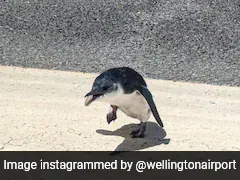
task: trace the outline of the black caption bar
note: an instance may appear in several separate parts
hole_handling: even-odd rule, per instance
[[[239,166],[240,156],[240,152],[113,152],[115,153],[107,152],[55,152],[51,151],[47,152],[38,152],[30,151],[28,152],[0,152],[0,159],[1,163],[0,168],[0,175],[1,179],[51,179],[64,179],[71,176],[71,179],[84,179],[88,178],[101,179],[116,179],[129,178],[129,176],[141,178],[160,177],[158,178],[169,177],[178,178],[184,175],[184,179],[200,177],[215,177],[219,179],[228,178],[240,177],[240,171]]]

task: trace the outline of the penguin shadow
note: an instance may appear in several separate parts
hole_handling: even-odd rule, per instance
[[[115,149],[115,151],[133,151],[145,149],[150,147],[157,146],[163,144],[167,145],[170,141],[170,139],[165,139],[166,135],[166,131],[162,128],[156,123],[152,122],[148,122],[144,138],[134,138],[129,134],[133,131],[132,130],[137,128],[137,124],[131,124],[125,125],[118,129],[114,131],[103,130],[101,129],[96,130],[96,132],[103,135],[112,136],[120,136],[125,138],[122,143],[118,145]]]

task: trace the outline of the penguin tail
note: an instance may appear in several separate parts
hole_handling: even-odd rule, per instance
[[[141,94],[143,95],[147,102],[151,110],[154,117],[158,123],[161,127],[164,127],[163,123],[161,119],[157,110],[157,108],[155,104],[151,93],[148,89],[148,88],[144,86],[140,86],[142,87],[138,87],[140,88],[138,89]]]

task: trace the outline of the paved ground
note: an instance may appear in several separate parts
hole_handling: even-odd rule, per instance
[[[138,121],[130,118],[119,111],[118,120],[108,125],[105,118],[108,110],[108,105],[101,103],[93,103],[90,107],[85,107],[83,96],[89,91],[92,82],[97,74],[87,74],[73,72],[55,71],[9,67],[0,66],[0,149],[5,150],[121,150],[240,150],[240,141],[239,137],[240,131],[240,92],[238,87],[232,87],[197,84],[176,82],[159,80],[147,80],[148,85],[154,96],[155,101],[165,126],[164,129],[159,128],[152,116],[147,131],[147,138],[139,139],[132,139],[129,134]]]
[[[158,0],[126,0],[122,1],[110,0],[66,0],[60,1],[50,0],[46,1],[14,0],[0,1],[0,65],[7,65],[87,72],[99,72],[111,67],[127,65],[133,67],[147,77],[169,80],[191,81],[215,84],[224,84],[236,86],[240,86],[240,0],[174,0],[168,1]]]

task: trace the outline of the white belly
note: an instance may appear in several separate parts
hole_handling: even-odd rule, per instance
[[[145,99],[139,92],[136,91],[131,94],[123,94],[122,92],[118,92],[118,93],[106,96],[100,99],[101,101],[109,103],[109,104],[117,106],[118,108],[128,116],[134,118],[136,118],[143,122],[146,122],[150,117],[150,112],[151,112],[146,100]]]

